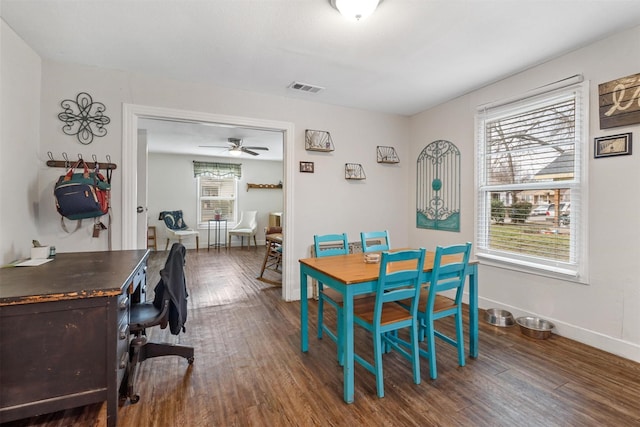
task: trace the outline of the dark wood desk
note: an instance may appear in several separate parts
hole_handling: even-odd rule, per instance
[[[107,426],[116,427],[120,383],[124,376],[128,365],[129,329],[129,309],[135,289],[146,285],[146,263],[149,253],[148,249],[105,252],[62,253],[49,263],[35,267],[12,267],[0,269],[0,423],[103,401],[107,401]]]

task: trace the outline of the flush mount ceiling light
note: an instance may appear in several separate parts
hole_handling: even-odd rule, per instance
[[[358,21],[364,19],[373,13],[382,0],[329,0],[330,4],[340,12],[344,16],[348,19]]]

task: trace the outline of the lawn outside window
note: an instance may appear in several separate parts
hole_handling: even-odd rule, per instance
[[[585,208],[587,133],[586,117],[588,88],[586,83],[578,83],[498,105],[479,108],[476,116],[477,166],[477,184],[476,253],[478,257],[515,268],[582,281],[586,278],[586,212]]]

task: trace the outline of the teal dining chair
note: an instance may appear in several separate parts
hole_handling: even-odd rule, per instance
[[[389,250],[390,248],[389,234],[387,230],[383,231],[367,232],[360,232],[361,242],[363,252],[371,252]]]
[[[318,320],[317,335],[318,339],[322,339],[324,331],[336,344],[337,348],[337,358],[341,365],[343,364],[342,350],[340,336],[340,332],[342,324],[342,314],[343,302],[341,293],[329,288],[324,288],[319,282],[318,303]],[[345,255],[349,253],[347,233],[340,234],[314,235],[314,250],[316,258],[322,257],[340,255]],[[324,322],[324,304],[327,303],[336,309],[336,330],[332,331]]]
[[[457,348],[459,366],[465,366],[463,326],[462,317],[462,299],[467,273],[467,268],[472,247],[471,243],[436,248],[431,280],[428,287],[422,289],[420,293],[418,313],[418,318],[420,325],[420,342],[426,338],[427,350],[420,348],[420,355],[428,359],[431,379],[437,379],[436,349],[435,342],[436,337]],[[455,339],[435,329],[434,321],[453,315],[455,326]],[[456,254],[461,261],[453,262],[443,262],[443,257]],[[448,291],[456,293],[454,299],[440,294]],[[405,306],[409,305],[404,301]]]
[[[376,376],[377,397],[384,398],[384,386],[382,362],[382,353],[395,350],[412,363],[414,384],[420,384],[420,361],[417,311],[421,284],[420,279],[424,267],[425,249],[421,248],[417,250],[407,250],[395,252],[382,252],[375,296],[354,300],[354,323],[363,327],[373,335],[374,362],[370,363],[354,351],[354,360]],[[397,338],[397,330],[409,328],[410,344],[402,342]],[[408,308],[396,303],[402,300],[411,301]],[[410,266],[406,266],[406,261],[416,261]]]

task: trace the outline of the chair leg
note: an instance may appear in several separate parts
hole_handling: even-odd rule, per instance
[[[257,244],[256,237],[255,235],[253,236],[254,240],[254,246],[257,250]]]
[[[462,313],[458,312],[455,316],[456,326],[456,334],[457,346],[458,354],[459,366],[465,366],[464,343],[463,326],[462,317]]]
[[[411,327],[410,335],[412,352],[412,365],[414,380],[414,384],[420,384],[421,380],[420,373],[420,358],[419,349],[418,332],[418,328],[415,322]]]
[[[380,333],[376,333],[374,337],[374,357],[375,363],[374,367],[375,371],[376,381],[377,394],[379,398],[384,398],[384,382],[383,378],[382,355],[382,339]]]
[[[200,236],[196,235],[196,250],[199,251],[199,237]]]
[[[426,329],[427,327],[426,335],[429,357],[429,362],[430,378],[434,380],[437,379],[436,353],[435,345],[435,341],[434,324],[432,319],[429,319],[426,323]]]
[[[165,251],[167,251],[169,246],[170,240],[170,238],[167,238],[166,246],[165,247]]]

